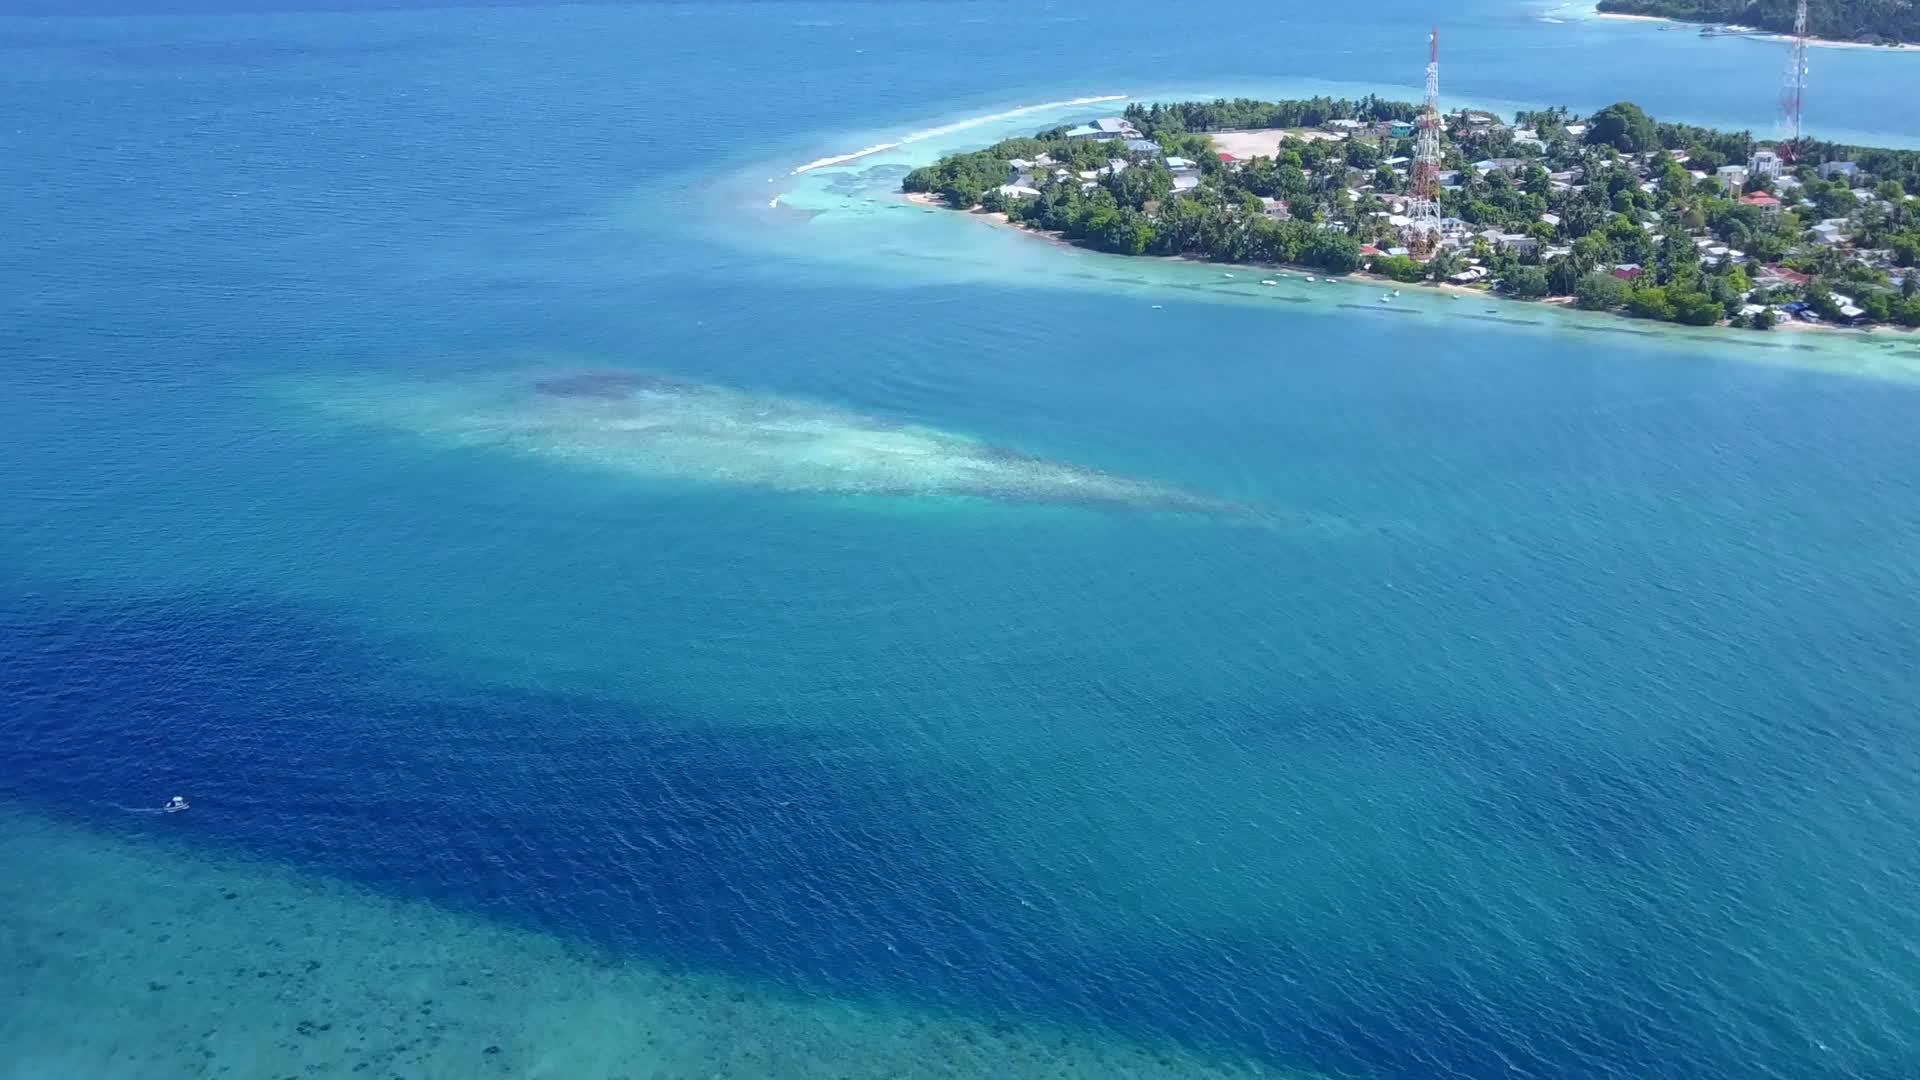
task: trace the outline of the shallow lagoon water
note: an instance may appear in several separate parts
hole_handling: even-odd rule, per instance
[[[959,498],[1254,517],[1253,508],[1045,458],[960,435],[805,401],[623,369],[544,368],[430,383],[327,383],[298,389],[322,410],[354,420],[408,430],[458,446],[488,447],[684,482],[701,482],[771,490],[881,498]]]
[[[0,754],[8,878],[5,1076],[274,1075],[376,1059],[400,1076],[1155,1075],[1906,1077],[1920,1020],[1914,738],[1916,400],[1892,340],[1709,339],[1513,306],[1462,313],[1408,290],[1409,315],[1373,314],[1365,286],[1256,288],[1210,267],[1108,260],[882,199],[891,167],[996,130],[954,122],[1089,94],[1373,82],[1410,38],[1416,74],[1426,12],[1292,13],[1289,34],[1246,35],[1247,10],[1169,32],[1160,8],[1100,13],[1143,45],[1119,51],[1072,8],[1010,35],[1005,4],[422,9],[6,22],[18,241],[0,251],[9,393],[0,397]],[[879,422],[1352,528],[1282,531],[1196,515],[714,480],[655,468],[608,468],[341,414],[315,389],[461,387],[532,367],[652,373],[854,427]],[[1766,124],[1775,65],[1754,74],[1732,44],[1634,27],[1552,25],[1533,10],[1485,5],[1446,26],[1447,86],[1481,101],[1602,103],[1628,78],[1655,113]],[[1823,119],[1911,138],[1889,86],[1912,56],[1822,55]],[[902,153],[794,175],[796,165],[942,127]],[[178,790],[196,802],[186,816],[144,813]]]
[[[1177,1048],[1092,1041],[1061,1030],[885,1009],[824,996],[775,998],[721,978],[632,966],[613,954],[385,898],[323,879],[301,878],[274,866],[206,860],[163,847],[132,846],[10,811],[1,848],[10,870],[0,903],[23,940],[56,939],[57,954],[29,945],[7,950],[8,968],[35,990],[6,996],[12,1022],[8,1074],[25,1077],[327,1074],[426,1077],[535,1076],[1006,1076],[1106,1077],[1274,1075],[1195,1059]],[[112,1022],[110,1030],[77,1045],[69,1028],[75,1010]]]

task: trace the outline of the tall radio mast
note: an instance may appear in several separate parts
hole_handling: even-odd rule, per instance
[[[1787,138],[1781,157],[1791,159],[1803,135],[1802,112],[1807,77],[1808,19],[1807,0],[1798,0],[1793,34],[1790,46],[1790,58],[1784,82],[1782,100]]]
[[[1429,255],[1437,245],[1440,231],[1439,192],[1440,151],[1439,136],[1442,122],[1438,104],[1437,27],[1429,36],[1429,57],[1425,74],[1425,101],[1417,126],[1416,151],[1412,177],[1413,197],[1408,208],[1409,226],[1409,248],[1420,256]]]

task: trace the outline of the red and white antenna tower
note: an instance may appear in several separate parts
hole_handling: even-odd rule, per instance
[[[1782,149],[1782,156],[1790,159],[1802,136],[1802,112],[1807,76],[1808,21],[1807,0],[1798,0],[1793,34],[1790,46],[1790,58],[1784,82],[1782,98],[1787,140]]]
[[[1412,199],[1408,208],[1409,226],[1409,248],[1424,256],[1432,252],[1438,241],[1440,232],[1439,191],[1440,152],[1439,137],[1442,122],[1438,104],[1437,27],[1429,37],[1429,57],[1425,75],[1425,101],[1417,126],[1416,150],[1412,176]]]

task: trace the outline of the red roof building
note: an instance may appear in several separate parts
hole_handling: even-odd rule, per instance
[[[1231,163],[1237,160],[1234,155],[1226,152],[1219,152],[1216,156],[1219,161],[1223,163]]]
[[[1780,200],[1765,192],[1753,192],[1742,196],[1739,201],[1744,205],[1752,206],[1770,209],[1778,209],[1781,205]]]
[[[1806,285],[1811,279],[1809,275],[1781,266],[1771,266],[1766,269],[1771,276],[1791,285],[1802,286]]]

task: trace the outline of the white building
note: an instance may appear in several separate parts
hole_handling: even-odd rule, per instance
[[[1775,151],[1762,149],[1754,152],[1750,158],[1748,167],[1749,175],[1771,179],[1779,175],[1781,168],[1781,161]]]

